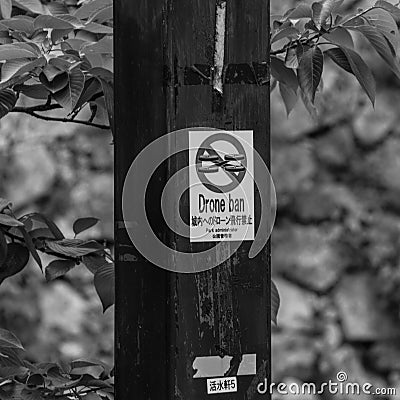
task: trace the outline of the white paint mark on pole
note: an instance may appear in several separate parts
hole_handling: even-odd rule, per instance
[[[194,361],[192,366],[196,373],[193,378],[202,378],[221,377],[225,375],[229,369],[231,361],[234,358],[231,356],[226,356],[222,357],[218,356],[207,356],[203,357],[197,357]],[[244,354],[238,369],[237,376],[252,375],[256,375],[256,354]]]
[[[224,66],[225,44],[226,20],[226,1],[220,1],[216,7],[216,23],[215,38],[214,67],[213,84],[213,88],[222,94],[223,92],[223,72]]]

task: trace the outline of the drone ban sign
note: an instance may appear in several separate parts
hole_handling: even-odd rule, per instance
[[[190,242],[242,241],[254,239],[254,173],[253,150],[253,130],[228,132],[211,130],[212,131],[193,131],[189,133],[189,161],[190,235]]]

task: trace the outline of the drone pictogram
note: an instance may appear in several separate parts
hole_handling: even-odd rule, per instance
[[[243,180],[247,169],[247,160],[245,151],[241,143],[233,136],[226,133],[218,133],[207,138],[201,145],[197,153],[196,157],[197,173],[200,180],[205,187],[213,192],[222,193],[226,193],[231,191],[237,187]],[[230,143],[238,153],[228,154],[221,154],[213,148],[214,142],[223,141]],[[228,184],[220,186],[212,182],[208,179],[208,175],[219,172],[220,171],[224,171],[230,181]],[[212,165],[204,165],[207,163]]]
[[[198,167],[198,171],[204,173],[213,173],[218,172],[221,167],[226,171],[231,172],[239,172],[247,170],[240,161],[244,159],[246,155],[240,154],[233,154],[225,155],[222,162],[219,157],[214,155],[203,154],[205,155],[200,156],[199,160],[203,162],[212,162],[215,164],[212,166],[204,166]],[[230,163],[233,161],[237,161],[239,163]]]

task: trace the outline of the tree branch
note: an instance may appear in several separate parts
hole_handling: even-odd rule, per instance
[[[93,127],[105,130],[109,130],[111,126],[107,125],[99,124],[88,121],[65,118],[59,117],[54,117],[37,114],[37,111],[47,111],[57,109],[62,107],[57,104],[53,104],[51,105],[45,105],[29,107],[26,108],[22,107],[16,107],[10,112],[18,112],[27,114],[36,118],[41,119],[47,121],[52,121],[70,123],[74,123]]]
[[[41,111],[41,112],[54,110],[57,109],[61,109],[62,107],[58,104],[49,104],[45,104],[28,107],[14,107],[12,111],[13,112],[20,112],[27,113]]]

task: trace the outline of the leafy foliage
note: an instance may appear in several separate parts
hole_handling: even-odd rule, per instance
[[[33,364],[23,359],[23,347],[19,340],[9,331],[0,328],[0,400],[55,399],[55,398],[77,400],[84,398],[102,400],[114,400],[114,379],[112,371],[102,363],[94,361],[78,360],[62,366],[56,363],[43,363]]]
[[[278,313],[280,305],[280,298],[278,290],[274,282],[272,280],[271,285],[271,319],[275,324],[279,323],[277,321]]]
[[[22,271],[27,266],[30,254],[42,270],[42,263],[39,253],[45,253],[56,258],[46,266],[44,272],[48,281],[61,277],[78,265],[86,266],[94,276],[94,285],[103,305],[104,311],[114,303],[115,275],[113,260],[107,248],[103,245],[93,240],[85,240],[74,238],[66,239],[55,223],[42,214],[38,213],[30,213],[17,218],[12,211],[12,205],[9,201],[0,198],[0,284],[6,279]],[[74,232],[78,234],[92,227],[99,221],[95,217],[77,219],[73,225]]]
[[[1,0],[0,5],[0,56],[1,70],[0,93],[0,118],[13,111],[23,112],[41,119],[81,123],[107,129],[112,125],[113,83],[112,61],[113,53],[112,39],[113,25],[112,0],[89,0],[50,1],[44,4],[39,0]],[[65,109],[66,118],[58,118],[44,113],[58,108]],[[33,105],[29,107],[20,107],[17,100],[23,97],[33,98]],[[90,118],[85,120],[76,118],[85,107],[91,110]],[[108,115],[108,121],[103,120],[103,115]]]
[[[375,82],[374,77],[369,67],[354,47],[354,35],[360,35],[364,37],[386,63],[396,76],[400,79],[400,65],[397,59],[397,54],[399,43],[399,33],[397,24],[400,20],[400,9],[392,4],[382,0],[377,1],[374,6],[364,10],[359,10],[357,14],[350,16],[343,16],[339,13],[343,0],[324,0],[310,5],[302,3],[295,8],[287,11],[283,16],[275,16],[273,23],[271,60],[272,90],[279,84],[279,89],[288,114],[293,109],[299,94],[311,115],[316,117],[315,98],[316,92],[322,87],[322,75],[325,60],[330,59],[343,70],[354,75],[373,104],[375,100]],[[293,83],[293,76],[297,79],[298,85]]]

